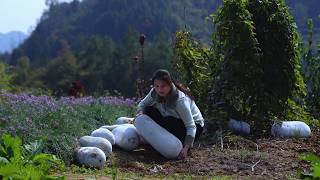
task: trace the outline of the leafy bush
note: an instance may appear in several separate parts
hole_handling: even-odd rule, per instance
[[[219,108],[220,106],[223,116],[217,121],[224,121],[228,120],[228,116],[235,116],[234,118],[243,120],[248,116],[253,113],[253,109],[257,104],[258,98],[253,95],[258,94],[261,89],[260,80],[262,76],[262,71],[260,67],[261,51],[257,46],[258,42],[254,29],[254,25],[252,21],[252,14],[247,9],[247,1],[237,1],[231,0],[229,1],[224,1],[224,6],[218,9],[216,13],[212,16],[216,27],[216,33],[213,37],[214,50],[217,54],[215,62],[216,64],[216,69],[213,75],[213,87],[211,97],[214,109]],[[226,123],[220,122],[223,126]]]
[[[210,69],[208,68],[209,58],[209,50],[201,47],[199,43],[193,38],[191,33],[187,31],[180,31],[176,33],[174,53],[175,56],[173,64],[176,71],[181,76],[183,80],[190,89],[197,103],[203,111],[206,107],[208,90],[209,90],[208,85]]]
[[[305,49],[303,61],[303,73],[307,87],[308,94],[306,100],[309,112],[316,118],[320,119],[320,112],[319,114],[320,108],[320,46],[318,46],[317,52],[314,52],[313,49],[314,42],[313,41],[313,23],[312,19],[308,19],[308,29],[309,31],[308,44]]]
[[[12,78],[12,74],[9,73],[8,70],[9,69],[7,64],[4,63],[0,61],[0,90],[11,90],[12,86],[11,88],[10,82]]]
[[[304,154],[300,156],[300,159],[306,161],[310,162],[311,166],[311,173],[304,173],[300,171],[298,171],[298,175],[300,179],[304,179],[315,180],[320,179],[320,158],[313,154],[309,154],[311,153],[307,154]]]
[[[302,120],[308,123],[310,118],[303,105],[303,98],[306,93],[305,85],[301,72],[301,50],[299,46],[300,38],[294,21],[283,0],[263,0],[259,1],[239,0],[223,0],[223,6],[210,16],[214,22],[216,30],[212,36],[211,49],[201,47],[199,43],[191,37],[191,33],[183,31],[176,34],[175,57],[174,66],[188,84],[202,108],[206,109],[208,124],[213,126],[224,127],[230,118],[247,121],[252,126],[252,132],[256,135],[263,135],[268,134],[273,121],[282,120]]]
[[[41,143],[37,142],[29,144],[22,146],[22,141],[17,137],[13,137],[7,134],[3,134],[0,143],[0,179],[64,179],[63,177],[51,176],[50,171],[54,168],[63,168],[63,162],[57,158],[53,155],[41,153]]]
[[[225,0],[223,5],[213,17],[216,25],[215,47],[215,51],[217,55],[217,69],[214,75],[214,93],[215,102],[225,102],[227,114],[232,117],[248,121],[253,128],[253,133],[259,135],[269,132],[270,125],[276,117],[285,119],[285,112],[289,108],[288,99],[297,99],[305,94],[303,78],[300,73],[300,63],[299,36],[294,21],[287,8],[284,1],[272,0],[251,1],[243,0]]]

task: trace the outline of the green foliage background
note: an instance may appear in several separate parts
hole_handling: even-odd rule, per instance
[[[319,53],[315,52],[313,40],[317,33],[318,21],[314,22],[314,28],[309,31],[309,45],[304,47],[295,23],[301,20],[293,19],[285,2],[292,7],[291,12],[299,18],[301,7],[312,9],[312,17],[317,9],[311,5],[316,1],[308,1],[304,6],[294,1],[274,1],[270,0],[256,1],[242,0],[224,1],[222,6],[213,15],[209,14],[222,2],[218,1],[168,1],[155,2],[142,0],[134,2],[124,1],[113,1],[103,2],[94,0],[89,1],[66,3],[55,3],[55,1],[48,1],[49,8],[44,14],[35,30],[27,41],[9,55],[2,55],[3,65],[0,70],[1,89],[15,92],[30,91],[58,96],[67,96],[72,81],[79,80],[85,85],[85,95],[121,94],[125,96],[135,96],[139,66],[143,65],[145,78],[148,79],[157,68],[166,68],[176,74],[180,81],[189,87],[193,93],[198,104],[206,116],[209,124],[219,122],[221,127],[230,118],[248,121],[256,129],[267,129],[274,120],[312,120],[308,113],[316,117],[319,108],[318,99],[318,59]],[[138,39],[141,32],[146,32],[147,38],[143,46],[140,45]],[[175,30],[183,27],[183,31],[177,32],[174,38],[170,37]],[[138,62],[134,61],[133,57],[138,57]],[[303,59],[303,69],[301,69],[301,59]],[[141,57],[142,47],[145,55]],[[310,37],[310,31],[316,32]],[[129,11],[123,11],[129,7]]]
[[[261,135],[268,134],[273,121],[286,120],[302,120],[308,123],[314,122],[312,117],[306,112],[307,108],[304,103],[306,91],[301,64],[303,53],[300,45],[301,41],[296,25],[284,1],[266,0],[258,1],[236,0],[225,0],[223,6],[216,11],[211,17],[215,24],[216,30],[212,36],[212,44],[210,48],[201,47],[187,32],[180,32],[176,34],[177,41],[175,49],[176,65],[187,82],[197,82],[190,85],[192,92],[202,97],[197,97],[206,109],[208,124],[225,127],[228,120],[232,118],[249,122],[255,135]]]

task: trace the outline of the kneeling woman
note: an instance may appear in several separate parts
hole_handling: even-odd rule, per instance
[[[187,157],[188,151],[193,145],[194,140],[198,139],[202,132],[204,124],[204,120],[200,111],[198,107],[197,107],[189,90],[179,85],[171,78],[170,73],[166,70],[160,69],[155,72],[152,79],[153,87],[144,99],[142,99],[138,105],[138,114],[146,114],[158,124],[175,136],[183,143],[183,147],[178,157],[179,159],[183,159]]]

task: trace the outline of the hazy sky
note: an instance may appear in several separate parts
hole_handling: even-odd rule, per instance
[[[0,33],[7,33],[7,32],[15,30],[22,31],[25,33],[29,33],[33,29],[40,18],[44,10],[47,8],[45,4],[45,0],[0,0]],[[67,1],[69,2],[71,0],[59,0],[62,1]]]

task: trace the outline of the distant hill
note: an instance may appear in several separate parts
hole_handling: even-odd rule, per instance
[[[10,31],[12,32],[4,33],[6,34],[0,33],[0,53],[4,53],[6,52],[10,53],[13,49],[19,46],[27,37],[28,36],[24,33],[19,31]]]
[[[137,32],[146,34],[148,42],[152,42],[160,32],[166,35],[167,40],[172,39],[174,32],[185,27],[192,30],[198,38],[204,38],[209,37],[210,33],[210,24],[206,26],[205,18],[218,7],[220,0],[175,1],[167,0],[84,0],[80,2],[76,0],[70,3],[64,3],[52,4],[47,12],[44,12],[38,25],[30,37],[20,48],[22,48],[15,53],[14,57],[19,57],[20,54],[27,55],[30,59],[32,64],[42,64],[56,55],[56,50],[61,40],[66,41],[74,52],[80,48],[83,40],[91,36],[96,35],[103,37],[107,36],[112,38],[116,43],[121,42],[129,28],[134,28]]]
[[[173,56],[174,33],[185,28],[204,43],[210,43],[212,33],[214,29],[213,22],[204,20],[210,15],[222,4],[222,0],[81,0],[74,0],[70,3],[59,3],[55,0],[46,1],[49,6],[48,10],[44,12],[37,26],[28,39],[11,53],[2,58],[7,62],[17,65],[15,69],[18,75],[13,82],[18,86],[25,87],[31,87],[48,88],[57,95],[66,94],[73,81],[78,80],[83,83],[87,94],[95,95],[102,94],[120,94],[129,97],[133,97],[138,86],[137,77],[151,77],[154,70],[161,68],[170,69]],[[286,0],[290,10],[296,21],[299,30],[306,41],[308,18],[314,18],[315,38],[320,39],[319,24],[317,17],[320,12],[320,0]],[[147,37],[142,49],[138,40],[140,33],[144,33]]]
[[[196,37],[210,43],[210,35],[213,25],[205,21],[206,17],[215,11],[218,6],[222,4],[222,0],[205,0],[185,1],[157,0],[85,0],[79,1],[75,0],[70,3],[64,3],[52,4],[47,12],[44,13],[38,25],[30,37],[13,54],[11,62],[16,63],[15,57],[26,55],[30,58],[31,64],[43,65],[56,56],[59,45],[61,41],[67,42],[73,52],[77,52],[84,40],[89,37],[97,35],[103,37],[110,37],[117,43],[121,42],[129,28],[134,28],[137,32],[146,34],[149,42],[153,40],[160,32],[165,33],[167,42],[171,40],[175,31],[182,29],[186,27],[193,32]],[[307,18],[314,18],[315,32],[319,34],[320,21],[316,19],[320,12],[320,0],[309,0],[305,1],[297,0],[285,0],[295,18],[300,32],[306,37],[307,31]]]
[[[308,18],[312,18],[314,23],[314,33],[315,33],[318,40],[320,40],[320,1],[318,0],[308,0],[304,1],[298,0],[285,0],[287,4],[289,7],[290,11],[294,17],[299,29],[300,33],[305,37],[308,33],[307,28],[307,22]]]

